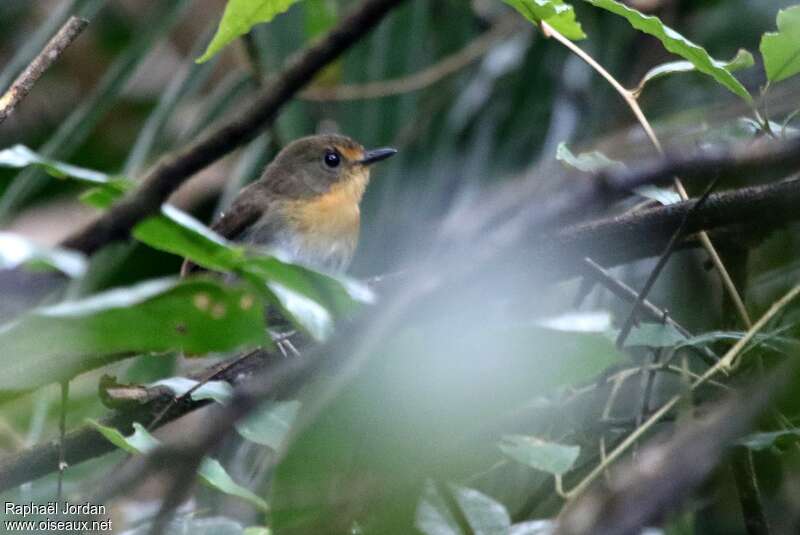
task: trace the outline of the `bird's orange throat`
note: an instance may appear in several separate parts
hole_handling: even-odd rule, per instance
[[[318,244],[323,247],[333,242],[344,242],[354,250],[357,243],[360,223],[360,212],[359,205],[369,180],[369,171],[365,168],[356,168],[346,177],[335,184],[325,193],[315,198],[291,201],[287,207],[288,217],[295,229],[312,247]]]

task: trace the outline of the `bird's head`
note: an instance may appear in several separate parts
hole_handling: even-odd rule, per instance
[[[359,201],[368,182],[370,165],[394,155],[397,151],[391,148],[383,148],[367,150],[360,144],[348,137],[339,135],[316,135],[298,139],[286,146],[266,169],[262,178],[273,192],[285,198],[298,199],[306,199],[324,196],[332,192],[348,189]]]

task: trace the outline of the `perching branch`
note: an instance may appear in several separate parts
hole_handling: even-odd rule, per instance
[[[64,51],[82,32],[88,24],[87,20],[72,15],[67,21],[34,59],[16,79],[0,99],[0,124],[14,111],[17,106],[28,94],[33,86],[48,68],[61,56]]]
[[[689,201],[571,226],[555,233],[537,233],[529,243],[530,257],[540,266],[555,266],[552,277],[561,279],[580,274],[583,267],[583,258],[589,256],[602,265],[611,266],[658,254],[695,202]],[[800,153],[795,142],[768,150],[762,149],[745,153],[728,153],[660,162],[652,166],[587,182],[589,190],[569,201],[560,201],[559,206],[571,212],[596,200],[600,192],[621,191],[641,184],[669,180],[676,168],[689,169],[695,164],[697,173],[681,173],[687,176],[699,177],[714,170],[724,176],[730,174],[754,175],[772,166],[779,172],[791,171],[800,166]],[[800,218],[800,212],[796,208],[800,200],[800,179],[796,179],[720,193],[710,196],[704,205],[687,220],[687,233],[758,222],[759,227],[780,225]],[[0,461],[0,491],[54,472],[58,465],[58,452],[55,443],[44,443]],[[153,389],[133,388],[126,392],[119,390],[114,393],[116,400],[129,399],[131,404],[106,419],[105,423],[129,434],[134,420],[146,425],[175,397],[166,392],[158,392]],[[68,434],[66,441],[66,461],[72,465],[107,453],[114,448],[93,429],[83,428]],[[200,405],[179,403],[161,423],[166,423],[196,409]],[[253,358],[245,365],[249,374],[259,372],[269,365]],[[237,367],[219,379],[235,382],[242,369]],[[218,367],[206,372],[204,377],[217,372]]]
[[[236,117],[180,150],[161,159],[140,181],[142,185],[131,195],[121,201],[104,214],[63,241],[61,246],[91,254],[110,242],[125,239],[135,224],[158,211],[169,195],[191,176],[255,137],[272,124],[279,110],[318,73],[371,30],[394,8],[405,0],[365,0],[357,9],[343,19],[321,40],[307,48],[294,60]]]

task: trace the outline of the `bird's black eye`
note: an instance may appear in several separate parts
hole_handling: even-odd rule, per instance
[[[335,168],[339,166],[341,162],[341,158],[339,154],[334,151],[330,150],[325,153],[324,159],[325,165],[331,168]]]

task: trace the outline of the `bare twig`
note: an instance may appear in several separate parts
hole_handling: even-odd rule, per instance
[[[673,234],[671,238],[660,257],[656,265],[651,272],[644,286],[638,295],[636,300],[633,304],[630,312],[622,326],[616,341],[618,347],[623,347],[625,341],[636,321],[639,309],[642,303],[646,298],[656,281],[658,277],[680,241],[683,237],[690,218],[706,202],[717,183],[719,179],[717,176],[709,185],[704,193],[686,213],[680,224]]]
[[[365,0],[352,13],[345,17],[321,40],[307,48],[293,61],[260,93],[258,97],[237,116],[184,148],[163,158],[140,180],[142,185],[132,194],[121,201],[104,214],[63,241],[62,246],[91,254],[112,241],[125,239],[135,224],[158,211],[167,197],[192,175],[254,138],[263,130],[272,124],[280,109],[306,84],[319,72],[378,24],[392,10],[405,0]]]
[[[25,69],[11,85],[0,99],[0,124],[4,121],[15,109],[31,90],[33,86],[48,68],[61,56],[64,51],[82,32],[88,24],[87,20],[72,15],[67,21],[46,45],[41,52]]]
[[[605,69],[588,54],[545,22],[543,20],[541,27],[544,34],[555,39],[588,64],[609,82],[625,101],[659,154],[663,156],[665,152],[653,129],[638,103],[635,92],[626,89]],[[752,324],[742,299],[720,257],[707,234],[704,232],[700,234],[700,240],[710,257],[722,280],[723,284],[731,299],[744,325],[749,328]],[[690,198],[680,178],[676,173],[673,177],[673,185],[684,202]]]
[[[800,294],[800,285],[793,288],[771,306],[768,310],[748,331],[717,363],[692,382],[688,391],[690,393],[710,380],[714,375],[729,368],[740,355],[745,346],[781,311]],[[567,493],[572,500],[583,494],[592,482],[603,473],[609,464],[616,461],[624,452],[634,444],[659,421],[677,406],[683,395],[679,394],[674,396],[660,407],[652,416],[627,437],[613,450],[608,454],[606,461],[598,465]]]
[[[513,14],[502,19],[490,29],[460,50],[429,67],[411,75],[395,79],[378,81],[355,85],[343,85],[331,87],[309,87],[300,94],[301,99],[316,101],[341,101],[373,99],[399,95],[424,89],[455,73],[469,65],[487,53],[495,43],[510,35],[518,25],[519,19]]]

